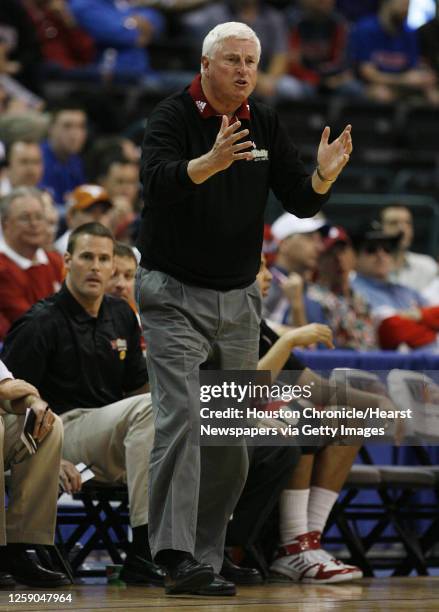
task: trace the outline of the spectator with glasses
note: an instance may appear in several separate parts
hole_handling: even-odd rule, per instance
[[[63,264],[61,256],[54,252],[47,252],[42,248],[47,239],[47,221],[41,191],[32,187],[19,187],[0,200],[0,213],[4,240],[0,245],[0,340],[2,339],[13,322],[26,312],[35,302],[52,294],[60,288],[63,277]]]
[[[351,284],[354,291],[363,296],[368,303],[376,326],[381,347],[387,349],[396,349],[402,345],[412,348],[430,348],[434,351],[437,346],[437,330],[439,330],[439,307],[427,307],[426,301],[417,291],[389,280],[389,276],[392,268],[392,254],[397,248],[402,235],[390,236],[385,233],[378,222],[373,222],[354,237],[353,241],[357,257],[356,268],[357,274]]]

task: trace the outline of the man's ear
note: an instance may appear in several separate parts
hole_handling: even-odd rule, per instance
[[[210,62],[209,58],[206,56],[202,56],[201,59],[201,63],[203,70],[203,74],[208,75],[208,70]]]
[[[70,264],[72,257],[72,256],[67,250],[64,254],[64,262],[65,268],[68,272],[70,268]]]

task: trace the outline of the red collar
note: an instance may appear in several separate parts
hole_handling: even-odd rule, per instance
[[[188,90],[195,104],[200,115],[205,119],[211,117],[220,115],[209,103],[203,91],[201,83],[201,75],[199,74],[193,80]],[[235,117],[239,119],[250,119],[250,108],[247,98],[235,112]]]

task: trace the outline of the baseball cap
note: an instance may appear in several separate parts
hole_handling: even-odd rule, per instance
[[[336,244],[342,243],[343,244],[351,244],[351,241],[346,231],[343,227],[339,226],[332,226],[328,228],[327,234],[323,238],[324,251],[328,251]]]
[[[395,235],[390,235],[384,232],[381,223],[375,220],[364,225],[358,229],[352,237],[352,241],[356,250],[361,250],[366,244],[377,243],[388,245],[391,250],[396,250],[403,235],[403,231]]]
[[[317,216],[310,218],[299,218],[290,213],[284,213],[272,224],[271,229],[273,235],[276,240],[279,241],[283,240],[289,236],[296,234],[303,234],[315,232],[325,226],[327,221],[321,216]]]
[[[109,207],[113,207],[108,194],[105,189],[98,185],[89,184],[85,184],[77,187],[72,191],[69,197],[70,210],[84,210],[95,204],[100,203],[105,204]]]

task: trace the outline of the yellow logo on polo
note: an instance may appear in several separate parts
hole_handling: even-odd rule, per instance
[[[122,362],[126,357],[127,351],[127,341],[124,339],[118,338],[115,340],[111,340],[111,345],[113,350],[117,350],[119,354],[119,358]]]

